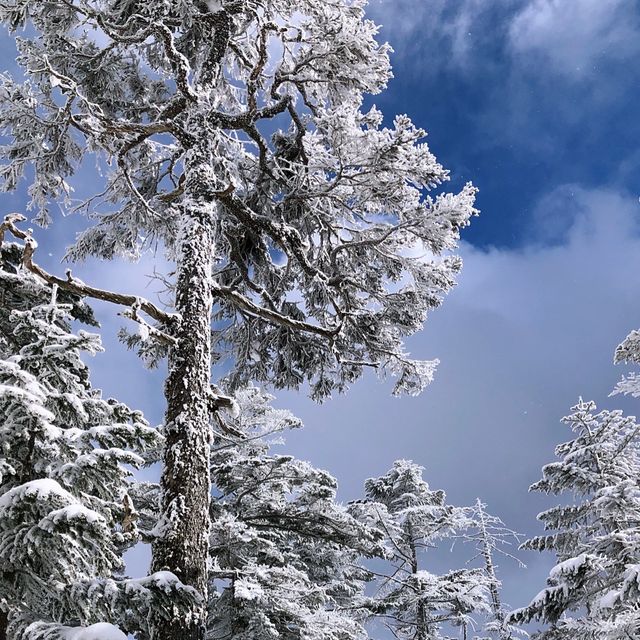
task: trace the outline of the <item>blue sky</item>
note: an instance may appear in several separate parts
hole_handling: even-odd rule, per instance
[[[480,189],[479,203],[484,215],[464,237],[477,246],[525,246],[533,235],[543,231],[532,217],[539,200],[558,185],[576,183],[591,187],[612,187],[638,191],[638,136],[640,129],[637,107],[640,90],[637,63],[640,52],[640,16],[637,3],[630,0],[519,0],[371,0],[371,14],[384,26],[381,34],[391,42],[396,52],[394,58],[395,77],[387,94],[375,100],[385,112],[406,112],[429,131],[429,140],[439,159],[452,170],[455,185],[471,178]]]
[[[539,477],[540,467],[553,459],[553,446],[569,436],[559,422],[580,394],[605,406],[637,412],[636,402],[606,397],[623,371],[612,364],[613,349],[628,331],[640,325],[640,119],[637,115],[640,96],[640,3],[629,0],[371,0],[370,13],[394,48],[394,81],[374,102],[389,116],[405,112],[429,132],[428,142],[440,161],[452,171],[452,190],[471,179],[480,189],[478,203],[483,213],[463,235],[465,267],[458,287],[409,345],[415,357],[442,359],[435,382],[419,399],[391,399],[389,386],[367,377],[348,394],[318,407],[299,394],[280,394],[277,402],[302,416],[307,429],[289,436],[287,450],[331,471],[339,478],[343,500],[358,497],[364,478],[384,472],[396,457],[410,458],[424,465],[433,487],[445,489],[453,503],[470,503],[479,495],[508,525],[528,535],[539,531],[535,515],[551,501],[527,494],[527,487]],[[162,419],[161,374],[150,374],[113,339],[122,321],[100,306],[107,352],[94,361],[95,379],[105,391],[144,409],[154,423]],[[513,606],[522,606],[542,587],[552,557],[523,553],[527,572],[503,562],[506,599]],[[144,291],[151,261],[138,266],[90,263],[75,269],[82,279],[136,292]],[[48,265],[55,269],[77,223],[66,218],[47,231]],[[19,196],[7,206],[19,209]]]

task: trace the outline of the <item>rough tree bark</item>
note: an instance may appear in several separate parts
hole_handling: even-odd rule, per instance
[[[169,372],[165,388],[167,404],[166,417],[166,443],[162,481],[162,522],[163,534],[154,545],[152,571],[170,570],[184,583],[197,589],[205,600],[188,621],[180,619],[156,629],[154,636],[166,640],[199,640],[204,637],[207,588],[210,482],[210,417],[211,321],[212,298],[211,275],[213,262],[212,213],[211,197],[207,195],[208,170],[196,166],[188,179],[188,191],[194,196],[184,206],[181,236],[179,240],[175,310],[181,317],[175,336],[177,343],[170,351]]]
[[[210,528],[209,502],[210,498],[210,424],[215,407],[225,406],[226,396],[214,397],[211,390],[211,322],[213,282],[211,278],[214,254],[212,227],[216,194],[211,188],[215,181],[210,165],[201,162],[188,171],[187,188],[190,195],[182,209],[182,229],[177,245],[177,274],[174,316],[158,311],[158,315],[169,324],[173,331],[170,341],[169,372],[165,387],[167,404],[165,424],[166,445],[162,481],[163,492],[161,530],[164,535],[159,537],[154,546],[152,572],[169,570],[202,595],[202,604],[191,612],[191,618],[178,617],[170,626],[163,622],[154,629],[153,640],[200,640],[204,638],[208,576],[208,540]],[[14,222],[24,220],[24,216],[9,215],[0,226],[0,235],[8,231],[17,238],[25,240],[24,266],[48,282],[73,292],[120,304],[141,299],[94,288],[69,278],[64,280],[46,272],[32,260],[36,245],[30,234],[19,229]],[[7,640],[8,615],[0,610],[0,640]],[[145,312],[156,308],[143,301]]]
[[[426,640],[429,632],[429,628],[426,609],[422,599],[417,603],[416,616],[416,627],[415,640]],[[411,571],[414,576],[419,572],[419,568],[417,547],[411,523],[408,523],[408,528],[409,544],[411,555]]]

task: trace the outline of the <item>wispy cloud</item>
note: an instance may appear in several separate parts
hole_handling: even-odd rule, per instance
[[[413,90],[425,86],[424,95],[430,97],[447,90],[450,104],[459,99],[471,101],[473,109],[465,109],[465,117],[473,117],[474,130],[482,131],[483,136],[469,142],[491,146],[525,145],[530,153],[540,156],[556,153],[565,144],[586,144],[590,136],[603,134],[604,126],[593,129],[591,122],[609,123],[611,113],[625,110],[625,126],[632,129],[636,120],[631,114],[631,105],[637,104],[637,86],[628,70],[640,64],[640,3],[622,0],[373,0],[369,10],[372,18],[383,25],[382,36],[389,39],[396,52],[394,61],[396,72],[402,83]]]
[[[566,184],[558,187],[542,197],[534,208],[529,225],[530,244],[557,245],[575,244],[579,242],[586,243],[591,235],[603,246],[609,245],[610,258],[615,259],[615,250],[618,240],[623,248],[640,235],[640,204],[632,195],[613,189],[589,189],[577,184]]]
[[[637,3],[626,0],[542,0],[529,0],[513,18],[509,30],[509,41],[510,49],[519,62],[525,62],[521,56],[532,56],[549,64],[552,70],[570,79],[583,80],[590,76],[599,63],[612,60],[623,60],[640,52],[640,16]]]
[[[371,0],[368,11],[371,17],[383,26],[383,35],[390,40],[398,56],[402,57],[403,61],[410,60],[421,74],[437,73],[446,68],[471,69],[480,61],[473,55],[480,44],[488,40],[497,40],[505,37],[508,25],[494,20],[496,12],[508,11],[518,0],[503,0],[499,3],[495,0],[462,0],[458,2],[447,0]],[[491,29],[485,29],[490,23]]]

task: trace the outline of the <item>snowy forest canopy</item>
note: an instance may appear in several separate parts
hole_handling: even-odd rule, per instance
[[[0,4],[0,17],[16,39],[20,73],[2,75],[0,115],[3,139],[2,185],[7,193],[28,185],[29,204],[0,222],[0,416],[0,637],[14,640],[221,639],[491,638],[505,640],[534,631],[537,638],[630,638],[640,633],[638,608],[640,553],[638,426],[634,419],[581,400],[563,421],[572,431],[531,489],[559,497],[557,504],[539,515],[547,533],[522,542],[522,549],[553,552],[558,561],[530,605],[512,611],[502,600],[500,563],[517,560],[519,538],[481,501],[458,507],[428,484],[419,461],[389,460],[390,471],[364,482],[361,498],[343,505],[337,498],[337,481],[328,473],[283,452],[279,436],[302,425],[292,413],[275,407],[267,390],[306,389],[317,402],[348,390],[367,370],[394,379],[394,394],[417,395],[432,380],[438,361],[412,359],[405,344],[452,289],[462,265],[456,254],[460,233],[475,215],[475,187],[467,183],[455,194],[442,189],[449,176],[424,141],[425,133],[402,114],[390,120],[366,100],[384,90],[391,77],[388,46],[377,42],[378,27],[366,17],[364,0],[313,2],[237,0],[146,3],[98,0],[11,1]],[[94,389],[86,357],[102,350],[93,303],[106,302],[137,328],[120,336],[151,367],[167,367],[165,421],[154,429],[139,411]],[[57,207],[86,217],[79,236],[68,239],[67,258],[79,263],[92,256],[109,262],[155,255],[166,295],[164,304],[121,288],[107,289],[44,269],[28,217],[54,233]],[[153,548],[148,575],[129,577],[123,556],[141,544]],[[616,350],[617,363],[639,363],[640,333],[632,332]],[[466,550],[443,572],[430,571],[430,557],[456,543]],[[613,392],[639,396],[639,378],[631,372]],[[92,166],[91,195],[78,201],[73,191]]]

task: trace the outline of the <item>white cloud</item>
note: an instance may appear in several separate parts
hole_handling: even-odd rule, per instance
[[[583,244],[586,238],[597,237],[597,242],[602,246],[611,245],[612,252],[616,243],[620,242],[622,247],[639,232],[640,212],[640,204],[630,195],[611,189],[588,189],[576,184],[565,184],[544,195],[534,208],[529,233],[530,243],[558,244],[571,243],[576,244],[581,237]],[[617,257],[613,254],[612,259],[618,261]]]
[[[640,4],[625,0],[443,0],[372,0],[369,11],[372,18],[383,25],[382,37],[387,38],[395,49],[394,66],[405,87],[412,86],[426,96],[436,95],[441,82],[445,91],[460,87],[461,92],[448,98],[453,104],[459,95],[473,101],[473,119],[483,136],[469,142],[484,145],[526,144],[528,151],[537,155],[556,153],[560,144],[573,144],[572,138],[579,135],[581,142],[590,138],[593,121],[602,122],[634,100],[633,76],[627,72],[640,61]]]
[[[547,60],[555,71],[570,77],[584,78],[604,59],[622,60],[640,51],[640,28],[636,3],[624,0],[531,0],[513,18],[509,32],[509,42],[513,52],[519,56],[533,54]]]
[[[465,0],[455,3],[445,0],[372,0],[367,11],[373,19],[382,25],[384,37],[388,37],[398,56],[413,59],[416,73],[427,74],[439,71],[442,67],[454,66],[461,68],[470,68],[478,62],[472,55],[479,40],[485,38],[487,17],[497,7],[496,0]],[[502,0],[500,8],[506,8],[512,5],[515,0]],[[496,23],[491,26],[494,31],[491,37],[495,36]]]
[[[370,3],[369,14],[384,26],[384,32],[400,55],[413,60],[418,72],[431,73],[453,66],[471,71],[488,64],[488,56],[482,55],[483,47],[504,46],[506,53],[521,73],[528,70],[543,75],[552,72],[573,80],[587,79],[602,62],[626,60],[640,52],[640,16],[637,3],[625,0],[462,0],[453,3],[444,0],[377,0]],[[546,66],[539,66],[540,59],[546,62]]]

